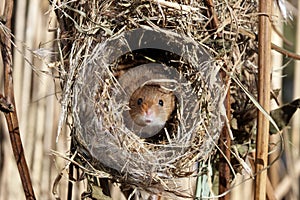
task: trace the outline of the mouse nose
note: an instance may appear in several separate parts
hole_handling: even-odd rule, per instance
[[[151,109],[147,109],[146,108],[145,113],[147,116],[151,116],[153,114],[153,110]]]
[[[146,114],[150,111],[147,111],[151,109],[149,108],[147,103],[143,103],[141,106],[142,111]]]

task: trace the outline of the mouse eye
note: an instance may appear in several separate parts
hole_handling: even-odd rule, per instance
[[[163,104],[163,100],[159,100],[158,104],[161,106],[163,106],[164,102]]]
[[[143,100],[144,99],[140,98],[137,100],[137,104],[140,105],[142,104]]]

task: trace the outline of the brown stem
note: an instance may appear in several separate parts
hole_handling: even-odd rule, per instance
[[[230,187],[230,167],[229,165],[231,153],[230,150],[231,144],[231,140],[227,126],[225,125],[222,130],[220,137],[219,144],[220,150],[224,153],[220,153],[219,172],[219,194],[222,194],[228,191]],[[231,115],[230,111],[231,106],[230,99],[230,91],[228,90],[225,101],[226,110],[226,114],[229,121],[230,121],[230,117]],[[230,198],[230,194],[228,193],[218,199],[223,200],[229,200]],[[226,77],[226,73],[224,71],[223,75],[223,79],[227,79],[226,82],[228,83],[228,78]]]
[[[16,161],[26,198],[31,200],[36,199],[34,193],[30,176],[26,160],[24,155],[24,151],[20,135],[19,126],[16,109],[15,108],[14,92],[13,88],[12,67],[12,53],[11,44],[10,40],[11,40],[10,36],[6,35],[2,32],[0,32],[0,39],[1,47],[0,45],[1,50],[4,68],[4,94],[5,98],[4,98],[8,105],[11,105],[14,109],[8,110],[11,112],[5,112],[5,116],[9,132],[11,144]],[[5,5],[5,9],[6,25],[7,28],[11,29],[11,24],[13,8],[13,0],[8,0]]]
[[[259,25],[258,48],[258,65],[259,69],[258,78],[258,100],[261,106],[268,112],[270,111],[270,92],[271,82],[270,78],[271,70],[271,24],[269,16],[271,15],[272,0],[260,0],[259,5],[259,13],[266,13],[266,15],[259,15]],[[267,171],[268,159],[269,129],[269,121],[265,115],[261,112],[258,112],[257,121],[256,149],[255,171],[257,175],[256,174],[255,181],[255,199],[260,200],[266,200]]]
[[[272,49],[288,57],[298,60],[300,60],[300,55],[295,53],[293,53],[276,45],[275,44],[271,44]]]
[[[212,18],[211,25],[211,29],[214,31],[218,29],[219,23],[218,19],[217,14],[215,11],[214,6],[214,4],[212,0],[204,0],[204,2],[208,8],[208,18]]]

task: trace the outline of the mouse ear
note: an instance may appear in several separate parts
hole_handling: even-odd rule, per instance
[[[141,87],[148,86],[154,87],[161,88],[161,85],[157,83],[153,83],[149,82],[151,83],[147,83],[141,86]]]

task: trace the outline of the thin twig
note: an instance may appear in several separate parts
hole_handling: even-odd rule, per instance
[[[14,92],[13,88],[12,67],[12,46],[10,40],[11,40],[10,36],[6,36],[2,31],[0,34],[1,50],[4,68],[4,97],[1,99],[4,100],[5,98],[5,101],[9,107],[14,109],[9,109],[10,112],[5,112],[5,116],[9,132],[12,147],[13,151],[16,161],[24,191],[26,198],[31,200],[36,199],[34,193],[30,176],[26,160],[24,155],[24,151],[20,135],[18,119],[17,114],[15,107]],[[6,1],[5,7],[6,27],[11,30],[11,26],[13,7],[14,5],[12,0],[9,1]]]
[[[217,14],[215,10],[213,1],[211,0],[204,0],[204,2],[208,8],[208,17],[211,18],[212,18],[211,25],[212,30],[215,31],[217,30],[219,26],[219,22]]]
[[[293,43],[286,38],[277,28],[273,23],[272,25],[273,31],[280,37],[285,44],[289,46],[293,46]]]
[[[278,46],[272,43],[272,49],[288,57],[298,60],[300,60],[300,55],[295,53],[293,53]]]
[[[73,179],[74,173],[74,165],[71,161],[69,168],[68,177],[69,177],[68,188],[67,196],[67,200],[71,200],[72,199],[73,189],[73,182],[71,180]],[[75,149],[77,148],[74,148],[74,140],[71,140],[70,148],[70,152],[71,152],[70,156],[70,160],[72,156],[76,154]]]

